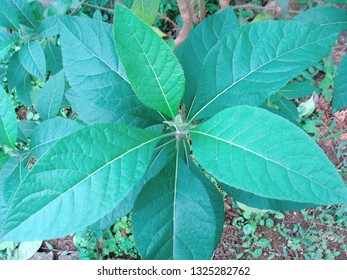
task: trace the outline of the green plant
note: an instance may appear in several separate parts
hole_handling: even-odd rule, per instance
[[[56,110],[30,132],[30,150],[25,154],[31,161],[30,169],[19,163],[22,156],[17,149],[17,123],[7,94],[1,89],[1,133],[0,144],[7,150],[1,171],[0,208],[1,213],[0,234],[2,240],[22,241],[54,238],[82,230],[91,225],[100,229],[109,226],[133,208],[133,230],[137,249],[143,259],[209,259],[220,238],[224,220],[223,202],[220,191],[207,177],[217,182],[220,187],[238,201],[253,207],[267,209],[300,209],[316,205],[345,203],[347,199],[347,188],[335,168],[320,149],[306,133],[288,121],[258,107],[308,67],[317,64],[330,50],[340,32],[346,28],[345,24],[335,23],[337,8],[322,10],[327,16],[322,23],[305,23],[311,17],[303,15],[292,21],[267,21],[239,27],[235,14],[229,9],[208,18],[194,29],[183,45],[174,54],[165,42],[145,23],[126,8],[116,5],[113,25],[90,19],[65,16],[57,18],[59,38],[62,53],[63,77],[69,83],[62,93],[80,119],[74,120],[56,118]],[[42,107],[46,109],[63,102],[60,98]],[[273,226],[268,218],[264,226]],[[52,81],[56,88],[62,83]],[[44,71],[38,71],[37,75],[44,76]],[[261,255],[259,250],[252,254]]]
[[[79,254],[79,259],[109,259],[129,257],[137,259],[138,255],[134,242],[134,238],[131,229],[131,214],[118,219],[117,220],[114,225],[101,231],[89,228],[75,234],[74,239],[74,243]]]

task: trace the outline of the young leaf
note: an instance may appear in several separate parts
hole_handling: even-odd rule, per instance
[[[41,239],[40,241],[27,242],[23,242],[19,245],[18,250],[18,259],[21,260],[26,260],[31,258],[40,248],[42,244],[42,243]]]
[[[222,111],[209,120],[199,125],[191,132],[192,148],[198,162],[219,181],[236,188],[267,198],[317,204],[332,204],[345,203],[347,199],[347,189],[342,179],[331,162],[309,136],[299,128],[284,119],[260,108],[245,106],[237,106]]]
[[[59,17],[60,36],[63,58],[63,62],[65,75],[72,89],[66,96],[74,109],[82,120],[88,124],[106,122],[114,122],[134,125],[144,127],[151,125],[158,122],[160,116],[155,112],[146,108],[139,100],[137,96],[133,93],[126,77],[125,72],[118,59],[114,46],[112,25],[90,19],[75,17]]]
[[[199,75],[205,58],[211,49],[225,36],[239,27],[237,18],[232,8],[231,7],[225,9],[220,12],[208,17],[207,19],[203,21],[191,31],[188,37],[182,45],[175,52],[181,64],[185,74],[186,80],[186,90],[184,98],[187,112],[188,111],[195,96],[196,92]]]
[[[114,32],[116,49],[133,89],[141,101],[148,107],[165,114],[173,118],[175,117],[180,103],[184,93],[185,81],[183,71],[177,59],[168,46],[152,29],[152,28],[139,19],[128,9],[118,4],[116,8],[114,22]]]
[[[133,214],[133,226],[135,241],[141,256],[144,259],[210,259],[215,248],[215,241],[220,238],[220,232],[216,228],[216,222],[215,209],[210,196],[210,191],[219,193],[214,186],[209,191],[210,185],[206,186],[197,178],[183,161],[179,158],[177,153],[175,158],[155,177],[147,183],[140,193],[135,203]],[[217,207],[224,207],[221,198]]]
[[[53,75],[57,73],[63,68],[62,63],[62,56],[61,49],[51,42],[48,42],[44,49],[44,52],[47,64],[47,70],[51,71],[51,72]]]
[[[131,7],[131,11],[149,25],[152,26],[156,20],[159,7],[161,1],[159,0],[134,0],[132,5]]]
[[[333,27],[335,32],[339,32],[347,30],[347,11],[343,9],[338,8],[329,6],[319,6],[321,7],[316,7],[294,17],[293,20],[296,21],[318,24],[321,28],[328,27]]]
[[[332,104],[332,111],[335,112],[344,108],[347,107],[347,84],[346,80],[347,74],[347,55],[345,55],[343,59],[341,61],[339,66],[335,77],[334,88],[334,94]]]
[[[155,146],[161,137],[156,133],[123,125],[103,124],[97,124],[79,130],[60,140],[32,169],[15,194],[5,218],[1,239],[6,240],[27,241],[43,239],[50,239],[69,234],[83,229],[108,213],[117,206],[142,177],[146,171],[151,160]],[[40,223],[40,227],[35,226]]]
[[[65,78],[63,70],[51,77],[40,92],[36,106],[36,107],[41,119],[44,120],[52,118],[55,118],[60,109],[62,102],[64,94],[65,88]]]
[[[205,61],[199,80],[196,100],[192,107],[193,118],[198,118],[210,117],[225,108],[237,105],[259,105],[308,67],[317,63],[325,55],[329,52],[339,33],[331,30],[331,29],[299,22],[285,21],[269,21],[249,25],[238,29],[222,39],[209,53]]]
[[[13,106],[9,97],[3,89],[4,88],[0,87],[0,101],[1,99],[0,106],[0,146],[5,144],[13,148],[15,147],[15,144],[17,136],[18,131],[17,120],[15,112]]]
[[[24,45],[19,51],[18,54],[19,60],[20,62],[23,66],[29,73],[42,80],[46,80],[46,62],[45,58],[44,53],[38,41],[30,41]]]
[[[56,119],[51,119],[43,122],[38,126],[34,129],[31,138],[31,153],[35,158],[35,159],[39,160],[61,139],[80,129],[84,127],[83,125],[75,121],[68,119],[58,118],[54,118]]]

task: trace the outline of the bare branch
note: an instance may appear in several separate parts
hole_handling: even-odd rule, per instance
[[[183,26],[181,30],[179,32],[176,39],[175,40],[175,45],[176,47],[183,43],[188,36],[193,26],[193,19],[190,10],[192,9],[191,6],[191,1],[181,0],[177,0],[177,2],[179,9],[183,22]]]

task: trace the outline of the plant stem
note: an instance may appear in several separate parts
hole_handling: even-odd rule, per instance
[[[230,0],[220,0],[219,3],[221,10],[222,10],[230,6]]]
[[[192,16],[190,12],[192,6],[190,1],[182,0],[177,0],[177,4],[183,21],[183,27],[179,32],[177,37],[175,40],[175,46],[177,47],[185,41],[185,40],[188,36],[193,26],[193,21]]]
[[[87,0],[82,0],[75,8],[70,14],[71,16],[75,14],[78,9],[79,9],[82,4],[85,4],[83,3]]]
[[[199,18],[200,22],[204,20],[206,16],[206,13],[205,0],[199,0]]]

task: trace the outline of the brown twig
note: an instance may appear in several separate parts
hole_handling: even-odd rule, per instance
[[[194,8],[195,4],[195,0],[190,0],[190,4],[188,4],[189,11],[191,19],[192,19],[193,23],[198,23],[198,17],[195,12]],[[189,2],[188,0],[187,2]]]
[[[82,0],[75,8],[70,14],[70,15],[74,15],[75,13],[86,0]]]
[[[180,29],[178,25],[172,20],[168,17],[159,13],[157,15],[162,19],[170,23],[174,26],[175,29],[179,31]]]
[[[200,22],[204,20],[206,16],[206,13],[205,0],[199,0],[199,18]]]
[[[181,30],[179,32],[176,39],[175,40],[175,46],[178,47],[179,45],[183,43],[188,36],[193,26],[193,21],[192,16],[190,12],[191,8],[191,1],[181,0],[177,0],[177,4],[183,21],[183,26]]]
[[[86,3],[83,4],[83,5],[97,9],[99,9],[105,11],[112,12],[113,14],[114,10],[115,9],[106,8],[101,6],[97,6],[92,4]]]
[[[219,3],[220,9],[222,10],[230,6],[230,0],[220,0]]]

